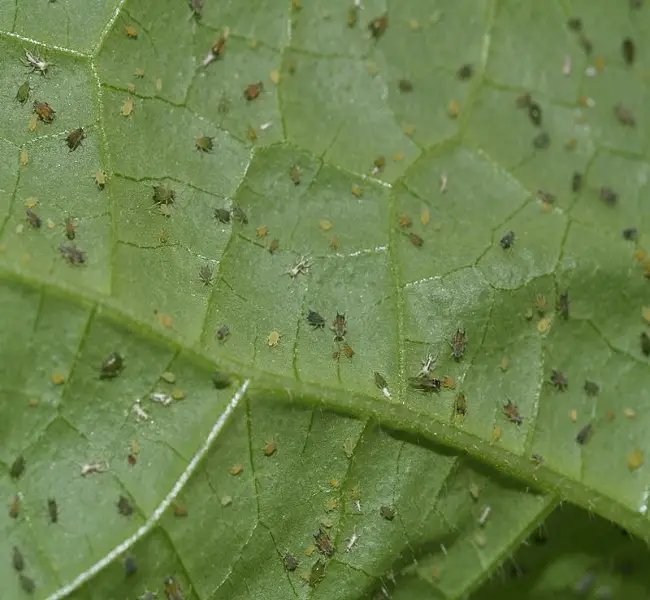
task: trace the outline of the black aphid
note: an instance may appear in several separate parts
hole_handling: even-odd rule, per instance
[[[387,388],[387,383],[385,379],[380,373],[376,372],[374,374],[374,380],[375,384],[378,389],[382,390]]]
[[[49,517],[51,523],[58,523],[58,506],[56,500],[53,498],[48,498],[47,503]]]
[[[226,373],[219,371],[214,371],[212,375],[212,383],[216,389],[224,389],[230,386],[232,382],[230,376]]]
[[[410,80],[406,79],[400,79],[398,82],[398,87],[400,92],[405,92],[407,93],[413,91],[413,84]]]
[[[22,573],[20,573],[19,578],[20,583],[21,587],[25,593],[29,594],[33,594],[36,588],[34,580]]]
[[[550,136],[547,132],[543,131],[536,135],[533,139],[533,146],[538,149],[547,149],[550,145]]]
[[[217,220],[222,223],[226,223],[230,222],[230,213],[228,210],[221,208],[216,208],[214,211],[214,215]]]
[[[426,375],[420,375],[415,377],[409,377],[409,383],[410,387],[416,390],[426,392],[436,392],[440,391],[442,385],[442,381],[437,378],[432,378]]]
[[[568,319],[570,311],[570,304],[568,292],[563,292],[565,293],[560,293],[558,300],[558,311],[564,319]]]
[[[539,104],[538,104],[532,100],[528,106],[528,114],[530,119],[533,124],[537,126],[541,126],[542,122],[542,110]]]
[[[576,436],[576,442],[582,445],[586,444],[589,440],[593,431],[593,427],[591,423],[589,423],[580,430]]]
[[[578,32],[582,30],[582,22],[580,18],[578,17],[573,17],[568,19],[567,25],[569,29],[575,32]]]
[[[510,249],[514,245],[516,236],[514,231],[507,231],[502,237],[499,243],[503,249]]]
[[[308,310],[307,320],[308,324],[315,329],[324,329],[326,322],[323,316],[312,310]]]
[[[124,367],[124,359],[118,352],[112,352],[103,362],[100,368],[100,379],[111,379],[116,377],[120,374]]]
[[[24,558],[22,553],[17,546],[14,546],[12,553],[12,564],[14,569],[19,572],[23,571],[25,567],[25,563]]]
[[[457,71],[457,75],[458,79],[463,80],[467,80],[472,77],[474,73],[474,67],[470,64],[463,64]]]
[[[612,189],[608,187],[601,187],[600,192],[600,198],[606,203],[611,206],[616,205],[618,198],[618,194]]]
[[[245,225],[248,224],[248,218],[246,214],[241,207],[237,206],[232,206],[232,218],[235,220],[240,222]]]
[[[600,389],[599,385],[595,382],[589,380],[585,380],[584,386],[584,390],[588,396],[595,396],[599,394]]]
[[[126,575],[129,576],[134,575],[137,571],[137,566],[135,558],[131,555],[126,555],[123,562]]]
[[[215,333],[215,337],[220,341],[225,341],[230,334],[230,330],[229,326],[225,325],[218,328]]]
[[[632,241],[636,241],[638,237],[638,232],[637,228],[633,227],[629,227],[631,228],[627,228],[622,231],[622,235],[625,240]]]
[[[157,185],[153,187],[153,197],[154,203],[162,205],[168,205],[174,203],[175,199],[175,190],[172,188],[165,185]]]
[[[562,372],[557,370],[553,370],[550,379],[551,383],[555,386],[558,391],[565,391],[568,387],[568,377]]]
[[[299,564],[298,561],[294,555],[288,552],[286,552],[283,557],[284,568],[288,571],[295,571]]]
[[[626,37],[622,43],[622,51],[625,62],[629,65],[633,64],[635,60],[636,49],[633,41],[630,37]]]
[[[201,282],[202,282],[204,286],[208,286],[212,284],[213,280],[213,271],[212,267],[208,264],[203,264],[199,269],[199,278]]]
[[[38,229],[41,227],[42,223],[41,217],[30,208],[29,207],[26,211],[27,220],[33,228]]]
[[[129,516],[133,514],[134,510],[133,506],[128,498],[124,495],[120,495],[118,499],[117,505],[118,511],[121,515],[125,516]]]
[[[579,192],[582,186],[582,182],[583,178],[581,173],[576,171],[572,174],[571,187],[573,193]]]
[[[640,333],[640,341],[641,349],[642,353],[646,356],[650,356],[650,336],[645,332]]]
[[[70,150],[70,151],[74,151],[80,146],[82,142],[86,137],[84,130],[80,127],[69,134],[66,138],[66,142]]]
[[[14,479],[20,478],[23,473],[25,469],[25,460],[22,454],[15,459],[10,468],[10,476]]]
[[[59,252],[66,260],[69,264],[74,265],[79,265],[85,263],[86,259],[86,253],[82,250],[71,244],[61,244],[59,248]]]
[[[517,404],[513,403],[513,402],[509,400],[503,407],[504,413],[508,420],[520,426],[523,421],[523,418],[520,414]]]

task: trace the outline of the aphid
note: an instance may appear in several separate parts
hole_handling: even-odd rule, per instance
[[[301,170],[299,166],[297,165],[293,165],[290,170],[289,173],[291,179],[294,184],[295,185],[299,185],[301,182]]]
[[[528,114],[531,121],[535,126],[541,126],[542,120],[542,110],[539,104],[533,101],[531,101],[528,106]]]
[[[428,377],[429,376],[418,376],[414,377],[409,377],[409,383],[410,387],[416,390],[426,392],[437,392],[441,389],[442,383],[440,379]]]
[[[258,82],[250,84],[245,88],[244,93],[244,98],[248,101],[254,100],[259,97],[260,93],[262,92],[264,87],[262,81],[258,81]]]
[[[199,278],[201,282],[202,282],[204,286],[209,286],[213,281],[213,271],[212,267],[208,264],[203,264],[199,269]]]
[[[335,552],[335,549],[329,536],[321,527],[317,532],[313,533],[315,544],[319,552],[327,556],[333,556]]]
[[[236,476],[240,475],[243,471],[244,470],[242,465],[240,464],[236,464],[231,467],[230,472],[231,476]]]
[[[581,173],[576,171],[575,170],[572,176],[571,185],[572,192],[576,193],[579,192],[582,186],[582,182],[583,178]]]
[[[504,250],[509,249],[514,245],[516,236],[514,231],[507,231],[502,237],[499,243]]]
[[[58,523],[58,506],[56,500],[53,498],[48,498],[47,503],[49,517],[51,523]]]
[[[332,329],[335,333],[334,341],[343,341],[345,336],[347,332],[347,324],[346,319],[344,314],[340,314],[337,310],[337,314],[332,324]]]
[[[565,391],[568,387],[568,377],[562,372],[557,370],[553,370],[550,379],[551,383],[555,386],[558,391]]]
[[[569,29],[575,32],[580,32],[582,29],[582,22],[580,18],[576,17],[573,17],[568,19],[567,25]]]
[[[81,145],[81,143],[86,137],[84,130],[80,127],[72,132],[66,137],[66,142],[71,152],[75,150]]]
[[[376,372],[374,374],[374,381],[377,388],[381,390],[384,395],[385,396],[390,399],[391,398],[391,394],[388,388],[387,383],[384,377],[380,373]]]
[[[641,349],[642,353],[646,356],[650,356],[650,336],[645,332],[640,333],[640,341]]]
[[[413,85],[411,81],[407,79],[400,79],[398,82],[398,87],[400,92],[409,92],[413,91]]]
[[[560,293],[558,301],[558,311],[564,319],[568,319],[570,312],[570,304],[568,292],[563,292],[565,293]]]
[[[625,62],[629,65],[633,64],[635,60],[636,49],[633,41],[630,37],[626,37],[622,43],[622,51]]]
[[[189,6],[192,12],[192,16],[198,21],[202,17],[201,13],[203,6],[203,0],[189,0]]]
[[[23,473],[25,469],[26,462],[22,454],[15,459],[10,468],[10,474],[11,478],[16,479],[20,478]]]
[[[347,358],[351,358],[353,357],[355,353],[354,351],[350,345],[346,343],[346,344],[343,345],[343,352]]]
[[[297,263],[286,272],[286,274],[289,274],[291,278],[295,278],[299,275],[302,274],[306,275],[309,271],[312,265],[309,258],[305,256],[301,256]]]
[[[188,516],[188,510],[186,506],[176,504],[174,507],[174,516],[178,518],[182,518]]]
[[[399,220],[399,227],[404,228],[411,227],[412,225],[412,219],[406,215],[402,215]]]
[[[76,246],[63,244],[59,247],[59,251],[63,257],[67,260],[69,264],[76,265],[85,263],[86,259],[86,255],[84,251],[75,247]]]
[[[543,131],[536,135],[533,139],[533,146],[538,149],[547,149],[550,145],[550,137],[548,133]]]
[[[599,394],[600,388],[598,384],[592,381],[588,380],[586,380],[584,384],[584,389],[588,396],[595,396]]]
[[[373,38],[377,40],[384,34],[388,26],[388,17],[387,13],[385,13],[377,17],[370,21],[368,28]]]
[[[231,380],[230,376],[226,373],[219,371],[214,371],[212,375],[212,383],[216,389],[225,389],[231,385]]]
[[[100,170],[98,171],[97,171],[94,177],[96,185],[97,185],[100,190],[103,190],[106,184],[106,176],[104,172],[105,171]]]
[[[352,28],[356,26],[358,19],[358,10],[356,5],[348,7],[347,18],[347,23],[349,28]]]
[[[135,559],[132,555],[126,555],[123,562],[126,576],[134,575],[137,571],[137,565]]]
[[[463,356],[465,352],[467,344],[468,339],[466,335],[465,330],[457,329],[449,345],[452,347],[452,356],[456,361],[460,360]]]
[[[456,389],[456,382],[453,378],[449,376],[445,376],[443,380],[442,381],[442,387],[445,389],[452,390]]]
[[[615,191],[608,187],[601,187],[600,192],[600,198],[608,204],[608,205],[612,206],[616,204],[618,199],[618,195]]]
[[[132,114],[135,104],[133,98],[129,96],[121,108],[120,113],[121,116],[126,117],[130,116]]]
[[[310,309],[307,316],[307,321],[309,325],[310,325],[315,329],[324,329],[325,325],[325,319],[318,313]]]
[[[620,103],[617,103],[614,108],[615,115],[618,121],[622,124],[628,126],[634,127],[636,124],[636,119],[632,110],[626,107]]]
[[[120,495],[118,499],[117,505],[118,511],[121,515],[125,516],[129,516],[133,514],[134,510],[133,506],[128,498],[124,495]]]
[[[457,70],[456,74],[459,80],[467,80],[472,77],[474,73],[474,67],[470,64],[464,64]]]
[[[274,254],[279,248],[279,241],[277,238],[273,238],[270,242],[268,247],[268,251],[269,253]]]
[[[490,505],[486,505],[481,515],[478,520],[479,527],[483,527],[486,523],[489,516],[491,512],[491,507]]]
[[[25,81],[24,83],[19,86],[16,94],[15,98],[19,103],[24,104],[29,98],[30,91],[31,89],[29,85],[29,81]]]
[[[508,400],[508,401],[503,407],[504,413],[508,420],[519,425],[523,422],[523,417],[520,415],[519,410],[517,405]]]
[[[31,72],[38,72],[44,76],[47,72],[49,68],[53,64],[45,61],[39,57],[32,55],[29,51],[25,51],[25,58],[27,62],[26,64],[31,68]]]
[[[643,452],[638,448],[637,448],[631,452],[628,457],[627,466],[630,471],[634,471],[642,465],[644,461],[643,456]]]
[[[168,600],[183,600],[183,594],[181,586],[173,577],[167,577],[164,582],[164,589],[167,599]]]
[[[395,516],[395,511],[393,507],[386,505],[382,505],[379,510],[380,516],[389,521],[393,520]]]
[[[541,189],[538,189],[537,192],[538,197],[542,200],[543,203],[548,204],[554,204],[556,197],[555,195],[551,193]]]
[[[212,151],[214,146],[213,141],[213,137],[203,136],[199,136],[196,140],[195,144],[195,148],[199,151],[203,153],[208,153]]]
[[[263,449],[265,456],[269,457],[273,455],[276,451],[277,447],[277,445],[275,441],[271,440],[271,441],[266,443]]]
[[[52,123],[55,117],[55,112],[49,104],[45,102],[41,102],[35,101],[33,105],[33,110],[34,114],[38,117],[38,119],[46,123]]]
[[[11,503],[9,509],[9,514],[10,518],[15,519],[19,518],[21,505],[20,502],[20,498],[18,495],[14,495]]]
[[[120,374],[124,367],[124,361],[122,356],[117,352],[111,352],[100,367],[100,379],[111,379],[116,377]]]
[[[455,399],[454,408],[456,414],[462,416],[466,415],[467,411],[467,401],[465,393],[459,392]]]
[[[26,209],[26,214],[27,220],[32,227],[36,229],[40,228],[42,224],[42,221],[39,215],[30,208]]]
[[[586,424],[578,433],[575,438],[577,443],[581,445],[586,444],[589,440],[593,431],[593,427],[591,423]]]
[[[70,240],[74,240],[76,235],[76,220],[71,217],[66,217],[65,222],[65,231],[66,237]]]
[[[221,342],[225,341],[230,334],[230,329],[227,325],[223,325],[216,330],[215,335],[216,339]]]
[[[172,188],[162,184],[153,186],[153,200],[155,204],[164,205],[168,205],[174,203],[175,199],[175,190]]]
[[[280,332],[276,331],[271,331],[267,338],[267,345],[270,347],[276,347],[278,344],[281,338],[281,336]]]
[[[130,25],[125,25],[124,28],[125,33],[128,38],[133,39],[137,39],[138,35],[137,29],[134,26]]]
[[[531,454],[530,461],[538,465],[540,465],[544,460],[542,455],[533,453],[535,454]]]
[[[319,222],[319,226],[321,230],[325,231],[329,231],[333,228],[333,224],[329,220],[325,219],[321,219]]]
[[[230,222],[230,213],[228,210],[221,208],[218,208],[214,209],[214,216],[218,221],[222,223],[226,223]]]
[[[322,559],[318,559],[313,565],[308,578],[308,585],[313,588],[320,583],[324,579],[326,572],[326,563]]]
[[[13,546],[12,557],[12,564],[14,569],[19,572],[24,570],[25,564],[23,555],[17,546]]]
[[[638,232],[637,228],[633,227],[629,227],[631,228],[626,228],[622,231],[622,235],[625,240],[632,241],[636,241],[638,236]]]
[[[421,247],[423,244],[423,239],[421,236],[414,232],[409,232],[408,235],[409,239],[413,246],[417,247]]]
[[[245,225],[247,225],[249,221],[247,216],[243,209],[239,206],[236,205],[232,207],[232,216],[233,220],[237,221]]]
[[[226,46],[227,41],[229,37],[229,30],[226,30],[217,40],[212,43],[211,52],[213,56],[212,60],[223,56],[225,52]]]
[[[21,587],[25,593],[29,594],[33,594],[36,588],[34,580],[22,573],[19,574],[19,579]]]
[[[590,55],[592,53],[593,49],[593,45],[591,41],[582,33],[579,36],[579,42],[584,51],[586,55]]]
[[[373,168],[371,172],[372,175],[375,175],[380,172],[385,168],[386,161],[384,156],[378,156],[373,162]]]
[[[285,552],[283,559],[284,568],[288,571],[295,571],[299,564],[299,563],[295,556],[289,552]]]

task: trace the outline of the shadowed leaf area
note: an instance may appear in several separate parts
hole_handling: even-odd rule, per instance
[[[0,497],[0,576],[3,599],[313,599],[646,598],[649,519],[650,342],[648,100],[650,9],[640,0],[609,2],[570,1],[284,0],[21,0],[0,3]]]

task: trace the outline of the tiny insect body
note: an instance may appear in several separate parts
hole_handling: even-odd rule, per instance
[[[297,263],[293,266],[286,272],[291,278],[295,278],[301,274],[307,274],[312,265],[309,257],[305,256],[301,256]]]
[[[33,228],[38,229],[42,226],[42,221],[39,215],[30,208],[26,209],[26,218],[29,223]]]
[[[409,377],[409,383],[410,387],[416,390],[426,392],[439,392],[443,383],[440,379],[427,376],[420,375],[415,377]]]
[[[118,499],[117,505],[118,511],[121,515],[125,516],[129,516],[133,514],[134,510],[133,506],[128,498],[124,495],[120,495]]]
[[[317,312],[310,309],[307,316],[307,321],[310,326],[315,329],[325,329],[325,318]]]
[[[228,210],[221,208],[218,208],[214,209],[214,216],[218,221],[222,223],[226,223],[230,222],[230,213]]]
[[[15,100],[19,102],[20,104],[24,104],[29,98],[30,93],[31,89],[29,83],[29,81],[25,81],[24,83],[19,86],[15,98]]]
[[[508,420],[518,425],[519,425],[523,422],[523,418],[520,414],[517,404],[513,403],[513,402],[509,400],[503,407],[503,411]]]
[[[129,576],[134,575],[137,571],[137,564],[135,559],[132,555],[128,555],[123,558],[123,563],[126,575]]]
[[[618,198],[618,194],[612,189],[608,187],[601,187],[600,192],[600,196],[603,201],[607,204],[611,206],[616,205]]]
[[[380,373],[376,372],[374,374],[374,381],[377,388],[381,390],[385,397],[390,399],[392,396],[390,391],[388,388],[387,383],[384,377]]]
[[[646,356],[650,356],[650,336],[645,332],[640,333],[640,341],[641,349],[642,353]]]
[[[82,264],[86,262],[86,255],[84,251],[78,248],[73,245],[67,244],[62,244],[59,248],[60,254],[66,259],[69,264],[73,265],[77,265]]]
[[[568,387],[568,377],[562,372],[558,370],[553,370],[551,374],[550,381],[555,387],[558,391],[565,391]]]
[[[213,280],[213,271],[212,267],[208,264],[203,264],[199,269],[199,278],[201,282],[202,282],[204,286],[208,286],[212,284]]]
[[[621,124],[632,127],[636,126],[636,119],[631,109],[625,106],[620,103],[617,103],[614,108],[614,112],[617,119]]]
[[[162,184],[153,186],[153,200],[155,204],[166,205],[173,204],[175,200],[176,196],[175,190],[172,188]]]
[[[341,314],[337,312],[337,314],[333,322],[331,328],[335,335],[334,341],[343,341],[345,336],[347,332],[347,322],[345,316],[345,314]]]
[[[515,231],[507,231],[502,237],[500,241],[500,245],[504,250],[512,248],[515,242]]]
[[[474,69],[472,65],[468,63],[463,65],[459,67],[456,73],[458,79],[463,80],[467,80],[471,78],[474,73]]]
[[[450,343],[452,350],[452,356],[457,362],[463,357],[465,353],[468,340],[465,330],[461,329],[457,329]]]
[[[317,532],[313,533],[315,544],[319,552],[327,556],[334,556],[335,550],[332,541],[329,535],[321,527]]]
[[[21,454],[15,459],[10,468],[10,475],[12,479],[16,479],[20,478],[23,473],[25,469],[26,463],[24,456]]]
[[[395,516],[395,511],[393,507],[386,505],[382,505],[380,508],[379,513],[380,511],[380,516],[389,521],[393,520]]]
[[[593,430],[593,424],[589,423],[583,427],[578,433],[575,438],[577,443],[581,445],[586,444],[589,440],[592,434]]]
[[[531,101],[528,106],[528,114],[530,119],[533,124],[537,126],[541,126],[542,122],[542,110],[539,104],[533,101]]]
[[[238,205],[234,205],[231,210],[233,220],[237,221],[245,225],[247,225],[249,221],[247,216],[244,210]]]
[[[36,116],[43,122],[48,123],[52,123],[55,117],[55,112],[49,104],[45,102],[41,102],[35,101],[33,105],[33,111]]]
[[[14,569],[19,572],[23,571],[25,567],[25,563],[23,555],[19,548],[14,545],[12,553],[12,564]]]
[[[66,237],[70,240],[74,240],[76,236],[76,219],[70,217],[66,217],[65,222],[65,231]]]
[[[373,38],[377,40],[384,34],[388,27],[389,22],[387,14],[383,14],[371,20],[369,24],[368,23],[368,28]]]
[[[289,552],[285,552],[283,556],[283,562],[284,566],[287,571],[295,571],[299,564],[299,563],[295,556]]]
[[[314,587],[318,585],[325,578],[326,570],[326,563],[322,559],[318,559],[313,565],[308,578],[308,584],[310,587]]]
[[[622,235],[625,240],[632,241],[636,241],[638,236],[638,232],[637,228],[633,227],[629,227],[631,228],[626,228],[622,230]]]
[[[70,133],[66,138],[66,143],[70,151],[74,151],[80,146],[82,142],[86,137],[86,135],[83,128],[79,127]]]
[[[456,397],[454,407],[456,415],[462,416],[466,415],[467,411],[467,399],[465,393],[459,392]]]
[[[203,153],[208,153],[212,151],[214,147],[213,137],[205,136],[200,136],[196,138],[195,145],[195,149]]]
[[[117,352],[112,352],[104,361],[100,367],[100,379],[112,379],[118,376],[124,368],[124,358]]]
[[[571,185],[572,192],[576,193],[579,192],[582,187],[582,182],[583,178],[581,172],[575,171],[572,176]]]
[[[258,82],[250,84],[245,88],[244,93],[244,98],[249,102],[259,97],[264,87],[263,82],[259,81]]]
[[[536,135],[533,139],[533,146],[538,149],[547,149],[550,145],[550,137],[548,133],[543,131]]]
[[[633,41],[630,37],[626,37],[622,43],[622,51],[625,62],[629,65],[631,65],[635,62],[636,49],[635,45]]]
[[[51,523],[58,523],[58,506],[56,500],[53,498],[48,498],[47,503],[49,517]]]
[[[36,588],[36,585],[33,579],[22,573],[19,574],[19,579],[21,587],[27,594],[33,594]]]
[[[48,62],[35,55],[28,51],[25,51],[25,55],[26,65],[31,68],[31,72],[37,72],[44,76],[53,63]]]
[[[222,342],[226,340],[230,334],[230,330],[229,326],[225,325],[218,328],[215,333],[215,336],[217,340]]]
[[[167,577],[164,582],[164,589],[167,599],[168,600],[184,600],[184,598],[181,586],[173,577]]]

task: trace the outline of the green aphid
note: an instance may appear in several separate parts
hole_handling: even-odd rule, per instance
[[[19,87],[15,98],[19,103],[24,104],[29,98],[31,89],[28,81],[26,81],[21,85]]]
[[[322,559],[318,559],[313,565],[308,578],[308,583],[310,587],[315,587],[325,578],[326,564]]]
[[[208,153],[212,151],[214,146],[213,141],[213,137],[203,136],[199,136],[196,140],[195,146],[197,150],[204,153]]]

